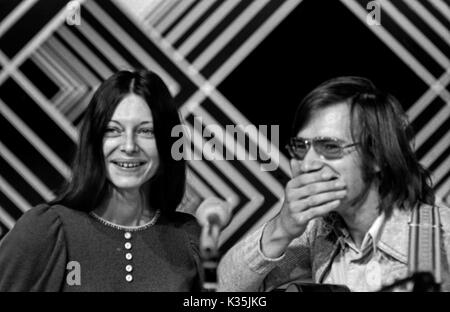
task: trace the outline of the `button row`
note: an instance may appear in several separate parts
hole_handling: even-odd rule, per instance
[[[130,273],[128,274],[126,274],[125,279],[129,283],[133,281],[133,276],[134,275],[130,274],[133,270],[133,266],[131,264],[127,264],[125,267],[126,272]],[[126,260],[131,261],[133,257],[132,253],[130,251],[132,247],[132,246],[131,242],[127,241],[124,245],[125,249],[129,251],[125,254],[125,256]],[[126,232],[125,231],[124,236],[126,240],[130,240],[132,238],[132,234],[130,232]]]

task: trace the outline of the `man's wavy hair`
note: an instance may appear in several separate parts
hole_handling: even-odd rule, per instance
[[[379,194],[381,199],[380,209],[390,215],[394,206],[403,209],[410,209],[415,205],[422,202],[433,205],[435,199],[429,174],[418,161],[413,150],[413,132],[406,115],[399,102],[391,95],[380,91],[370,80],[360,77],[349,76],[331,79],[318,86],[303,99],[296,112],[292,132],[293,138],[309,122],[314,113],[328,106],[344,102],[349,104],[351,117],[350,128],[353,141],[361,143],[356,146],[362,158],[364,179],[369,182],[378,179]],[[378,165],[380,172],[373,172],[374,165]]]
[[[162,214],[171,214],[180,203],[184,195],[186,179],[186,164],[184,159],[177,161],[171,156],[171,148],[176,139],[171,136],[172,128],[181,124],[178,111],[169,90],[161,78],[153,72],[141,69],[133,72],[124,70],[117,72],[101,84],[95,92],[86,110],[80,132],[79,144],[72,165],[72,177],[57,196],[50,204],[61,204],[73,209],[89,212],[99,206],[109,195],[112,187],[106,178],[106,171],[102,146],[106,127],[119,103],[128,95],[133,94],[143,97],[152,112],[155,139],[160,161],[156,174],[150,179],[150,192],[149,197],[151,206],[161,210]]]

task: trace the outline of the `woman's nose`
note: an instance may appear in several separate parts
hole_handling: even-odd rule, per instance
[[[124,139],[124,141],[121,147],[121,151],[122,151],[128,154],[136,152],[138,148],[137,147],[136,140],[133,133],[128,133]]]

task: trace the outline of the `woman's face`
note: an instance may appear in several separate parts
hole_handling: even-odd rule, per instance
[[[115,110],[111,119],[107,125],[103,141],[103,153],[106,167],[107,179],[117,188],[130,191],[137,190],[146,182],[155,175],[159,165],[159,156],[154,135],[152,113],[149,107],[143,98],[134,94],[129,94],[120,102]]]

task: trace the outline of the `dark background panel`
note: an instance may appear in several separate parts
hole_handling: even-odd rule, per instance
[[[284,146],[290,134],[290,129],[297,105],[305,95],[323,81],[339,76],[350,75],[364,76],[374,81],[376,85],[397,97],[406,109],[418,100],[427,89],[426,85],[382,42],[355,16],[340,1],[328,1],[325,10],[322,1],[304,1],[227,77],[218,88],[253,124],[280,124],[280,145]]]

